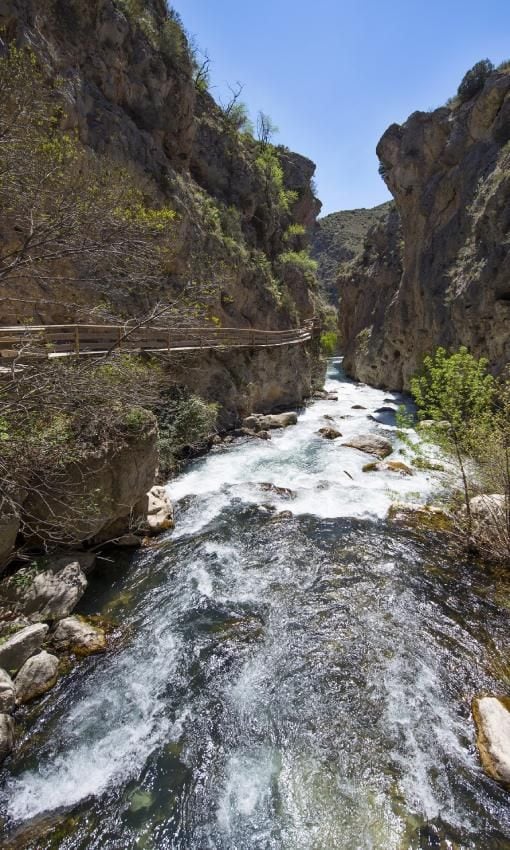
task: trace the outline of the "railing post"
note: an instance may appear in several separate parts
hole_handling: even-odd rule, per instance
[[[78,357],[80,353],[80,345],[79,326],[75,324],[75,352]]]
[[[122,330],[120,326],[118,328],[118,346],[119,350],[121,349],[122,345]]]
[[[170,352],[171,348],[171,337],[170,330],[168,330],[167,339],[167,351]]]

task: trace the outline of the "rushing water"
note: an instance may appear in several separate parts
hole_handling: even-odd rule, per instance
[[[376,430],[399,446],[390,412],[375,415],[382,423],[366,418],[384,403],[385,393],[346,381],[333,363],[326,388],[339,390],[339,402],[316,402],[301,415],[298,425],[274,435],[272,442],[253,441],[215,449],[169,486],[177,507],[177,530],[159,545],[123,565],[107,564],[92,583],[82,610],[114,616],[124,629],[116,650],[85,661],[25,715],[22,744],[2,779],[2,813],[14,847],[110,850],[134,848],[178,848],[184,850],[397,850],[433,848],[500,850],[510,847],[510,797],[480,771],[475,748],[469,701],[477,691],[506,691],[509,584],[450,554],[442,541],[389,526],[383,519],[394,498],[424,501],[441,487],[440,477],[421,472],[410,478],[361,471],[368,456],[315,435],[320,426],[335,425],[345,436]],[[293,490],[296,498],[262,489],[265,482]]]

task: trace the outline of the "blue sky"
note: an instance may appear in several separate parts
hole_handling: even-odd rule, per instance
[[[510,3],[506,0],[427,0],[307,0],[176,0],[174,5],[181,14],[186,28],[212,58],[213,96],[225,98],[226,84],[244,83],[243,98],[254,117],[260,108],[269,114],[281,130],[275,140],[312,158],[317,164],[317,181],[324,214],[341,209],[372,206],[385,201],[389,195],[377,172],[376,143],[390,123],[404,121],[412,111],[440,106],[456,89],[465,71],[480,59],[488,57],[497,63],[510,57]]]

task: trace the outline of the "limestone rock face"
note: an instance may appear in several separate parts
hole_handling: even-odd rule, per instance
[[[391,443],[387,440],[375,434],[366,434],[352,437],[346,442],[341,445],[354,448],[366,453],[371,454],[383,459],[389,455],[393,450]]]
[[[0,667],[9,672],[16,671],[20,669],[27,659],[39,651],[48,631],[48,626],[44,624],[35,624],[20,630],[13,635],[0,645]]]
[[[38,573],[33,576],[28,572],[28,579],[26,583],[10,580],[3,582],[0,588],[1,595],[15,604],[17,609],[23,614],[30,617],[32,621],[48,621],[61,619],[67,616],[72,612],[83,595],[87,586],[87,581],[77,560],[65,563],[61,558],[60,564]]]
[[[427,112],[415,112],[404,125],[391,125],[380,141],[377,149],[386,183],[395,198],[397,213],[369,235],[362,258],[340,275],[341,311],[346,352],[345,366],[351,375],[381,386],[408,388],[411,375],[420,367],[423,355],[439,345],[454,349],[465,344],[475,356],[487,355],[494,371],[499,371],[510,359],[510,248],[507,237],[510,197],[510,72],[501,70],[490,75],[481,91],[468,102]]]
[[[483,768],[493,779],[510,787],[510,700],[506,698],[488,696],[474,699],[472,707],[477,733],[477,744]]]
[[[103,630],[80,618],[76,617],[68,617],[59,622],[52,636],[52,645],[58,651],[62,651],[71,652],[80,656],[84,656],[103,651],[106,647],[106,638]]]
[[[121,3],[116,0],[75,0],[71,3],[42,3],[38,0],[3,0],[0,6],[0,29],[19,44],[29,43],[42,60],[47,75],[65,80],[66,128],[75,129],[82,142],[99,153],[105,153],[152,177],[162,198],[178,213],[175,228],[175,250],[169,261],[169,281],[162,287],[130,292],[108,285],[108,300],[123,316],[147,313],[148,305],[177,292],[189,277],[190,261],[195,269],[200,254],[207,256],[206,267],[200,270],[218,289],[213,313],[226,326],[285,328],[296,324],[296,313],[303,319],[314,315],[313,285],[297,269],[284,284],[289,298],[282,301],[271,276],[279,258],[289,247],[283,236],[293,221],[311,231],[320,207],[311,182],[316,167],[311,161],[282,147],[272,148],[281,169],[285,191],[296,193],[290,209],[281,205],[275,193],[268,192],[267,176],[258,162],[261,147],[247,134],[234,133],[222,110],[208,93],[196,90],[194,70],[185,35],[167,13],[165,0],[143,0],[143,24],[134,3]],[[20,283],[19,302],[10,302],[4,324],[13,324],[24,315],[21,305],[23,297],[36,302],[39,321],[58,323],[75,320],[67,306],[76,302],[76,288],[65,282],[52,281],[51,299],[36,278]],[[102,281],[80,288],[81,314],[96,306]]]
[[[27,660],[18,673],[15,680],[16,703],[23,704],[28,702],[43,694],[54,686],[58,678],[58,671],[59,661],[57,657],[45,651],[41,651]]]
[[[7,756],[14,749],[14,721],[8,714],[0,714],[0,763],[4,761]]]
[[[15,707],[15,688],[13,680],[5,670],[0,669],[0,713],[9,713]]]
[[[32,529],[39,525],[40,531],[34,535],[34,542],[45,536],[45,525],[48,515],[59,518],[59,534],[72,545],[86,541],[100,543],[120,536],[129,530],[131,523],[145,519],[147,512],[147,493],[153,484],[158,467],[157,426],[154,419],[141,434],[135,434],[119,446],[90,454],[88,461],[77,467],[69,467],[68,486],[71,493],[76,489],[76,499],[69,499],[69,506],[64,508],[62,499],[43,500],[34,492],[28,496],[23,508],[30,516]]]

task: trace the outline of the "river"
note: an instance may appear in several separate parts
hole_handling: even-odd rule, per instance
[[[331,424],[347,436],[376,430],[406,452],[396,434],[391,412],[374,413],[399,397],[345,380],[339,362],[331,361],[326,387],[338,391],[339,401],[317,401],[301,413],[298,424],[275,434],[269,442],[255,440],[216,448],[168,485],[176,507],[176,530],[152,548],[102,567],[92,582],[80,610],[113,617],[123,626],[114,651],[82,661],[52,692],[22,714],[22,736],[16,757],[2,773],[1,813],[15,847],[109,850],[150,849],[210,850],[508,850],[510,846],[510,797],[482,773],[476,753],[469,701],[478,692],[506,692],[510,683],[508,656],[510,581],[456,555],[435,535],[422,536],[386,523],[387,508],[395,500],[427,501],[444,486],[441,474],[421,471],[410,477],[361,470],[370,457],[316,435],[318,428]],[[264,482],[291,489],[294,497],[262,488]]]

